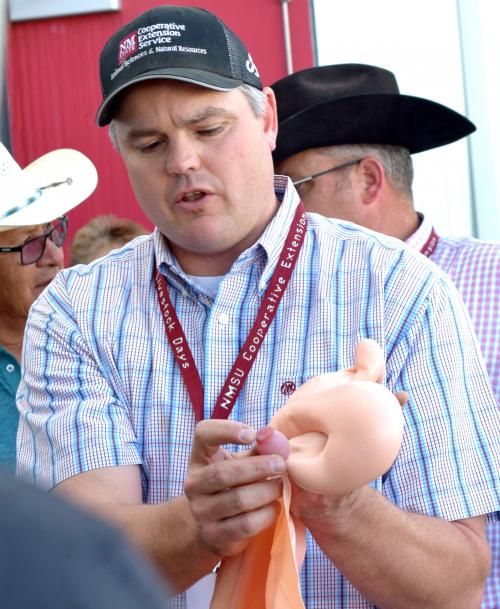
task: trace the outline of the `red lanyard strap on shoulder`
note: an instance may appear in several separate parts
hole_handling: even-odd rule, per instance
[[[434,228],[432,226],[431,232],[428,238],[420,250],[420,253],[429,258],[435,250],[439,241],[439,237]]]
[[[292,222],[277,264],[265,293],[253,326],[225,381],[217,399],[212,414],[212,418],[228,418],[244,384],[275,315],[294,269],[306,234],[307,221],[303,204],[300,202]],[[154,274],[155,285],[165,327],[167,338],[185,383],[197,421],[203,420],[204,411],[204,392],[200,376],[183,330],[171,301],[165,278],[156,267]]]

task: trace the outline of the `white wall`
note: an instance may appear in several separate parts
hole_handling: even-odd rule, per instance
[[[481,238],[500,238],[500,221],[493,221],[492,208],[496,209],[494,191],[485,188],[472,197],[469,176],[469,150],[484,149],[478,143],[486,131],[484,105],[465,99],[464,70],[461,42],[459,20],[461,16],[464,41],[470,40],[469,45],[474,46],[479,19],[471,20],[471,13],[475,13],[479,3],[493,4],[497,0],[459,0],[467,9],[462,8],[459,15],[456,0],[421,0],[417,2],[405,0],[358,0],[351,2],[328,0],[313,0],[315,16],[319,64],[356,62],[377,65],[395,72],[401,92],[434,100],[467,115],[482,130],[481,134],[475,133],[467,139],[437,149],[414,155],[415,173],[414,191],[416,207],[431,217],[438,231],[443,234],[477,235],[474,215],[478,215]],[[474,156],[474,184],[484,183],[476,173],[477,162]],[[476,73],[475,65],[478,58],[469,58],[471,72]],[[493,20],[490,12],[491,31],[498,25],[498,19]],[[476,88],[476,97],[484,99],[484,93]],[[480,203],[475,210],[473,199],[477,198]],[[497,65],[500,60],[497,49]],[[496,118],[500,123],[500,114]]]
[[[473,179],[477,212],[478,233],[482,238],[500,240],[500,149],[499,145],[500,129],[500,38],[498,34],[498,26],[500,19],[500,8],[497,0],[457,0],[462,28],[463,53],[467,103],[468,111],[479,129],[471,140]]]

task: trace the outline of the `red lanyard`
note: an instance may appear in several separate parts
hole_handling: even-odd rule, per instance
[[[291,225],[283,248],[253,325],[246,341],[238,355],[221,389],[212,414],[212,418],[228,418],[249,373],[276,313],[297,261],[304,239],[307,223],[304,207],[301,201],[298,207]],[[183,330],[169,296],[166,280],[156,267],[154,277],[158,299],[164,321],[167,338],[185,383],[197,421],[202,420],[204,411],[204,392],[200,376]]]
[[[435,250],[439,241],[439,237],[436,232],[434,228],[432,228],[429,237],[425,243],[420,250],[420,253],[429,258]]]

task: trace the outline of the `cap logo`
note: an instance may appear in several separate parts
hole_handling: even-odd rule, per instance
[[[129,56],[137,50],[138,46],[138,35],[137,30],[131,33],[119,43],[119,47],[118,62],[120,64]]]
[[[260,78],[260,76],[257,68],[253,61],[253,60],[250,54],[248,54],[248,58],[245,65],[249,73],[254,74],[259,78]]]
[[[163,53],[168,52],[207,55],[207,49],[184,46],[178,43],[182,36],[188,33],[186,25],[172,22],[167,24],[163,23],[157,23],[142,27],[130,33],[119,43],[118,50],[118,62],[119,66],[110,76],[111,81],[131,63],[148,54]]]

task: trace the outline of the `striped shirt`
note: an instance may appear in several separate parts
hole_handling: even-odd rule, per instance
[[[500,242],[483,241],[466,237],[440,237],[430,259],[449,275],[462,297],[473,323],[476,334],[479,340],[497,402],[500,403]],[[418,229],[405,243],[414,249],[420,250],[431,234],[432,226],[431,221],[421,214],[422,221]]]
[[[439,237],[436,247],[430,256],[431,260],[448,273],[461,295],[471,317],[482,351],[498,404],[500,404],[500,242],[491,242],[462,237]],[[482,609],[500,609],[500,523],[490,523],[487,528],[488,538],[492,555],[492,566],[486,585]],[[432,229],[431,221],[420,214],[422,221],[417,231],[405,242],[412,248],[420,250],[430,237]]]
[[[24,378],[17,396],[21,419],[18,441],[19,472],[21,477],[49,489],[66,478],[97,467],[140,464],[144,502],[159,504],[182,493],[195,422],[187,392],[167,341],[152,277],[156,256],[204,384],[204,416],[209,417],[218,392],[246,338],[277,261],[299,199],[283,178],[276,178],[276,194],[282,202],[277,213],[257,242],[239,256],[214,297],[182,272],[160,233],[137,239],[106,258],[61,272],[30,310],[24,353]],[[386,385],[393,391],[405,390],[411,395],[405,410],[405,433],[400,454],[387,474],[371,484],[402,509],[454,520],[488,513],[497,518],[500,507],[500,417],[468,318],[449,279],[437,267],[399,242],[353,225],[309,214],[307,233],[294,273],[253,367],[230,416],[260,429],[284,403],[290,382],[300,387],[310,377],[352,366],[355,346],[364,337],[378,341],[386,355]],[[340,608],[359,609],[373,607],[338,571],[309,536],[307,555],[301,575],[303,595],[307,609]],[[183,594],[174,600],[176,609],[186,607]]]

